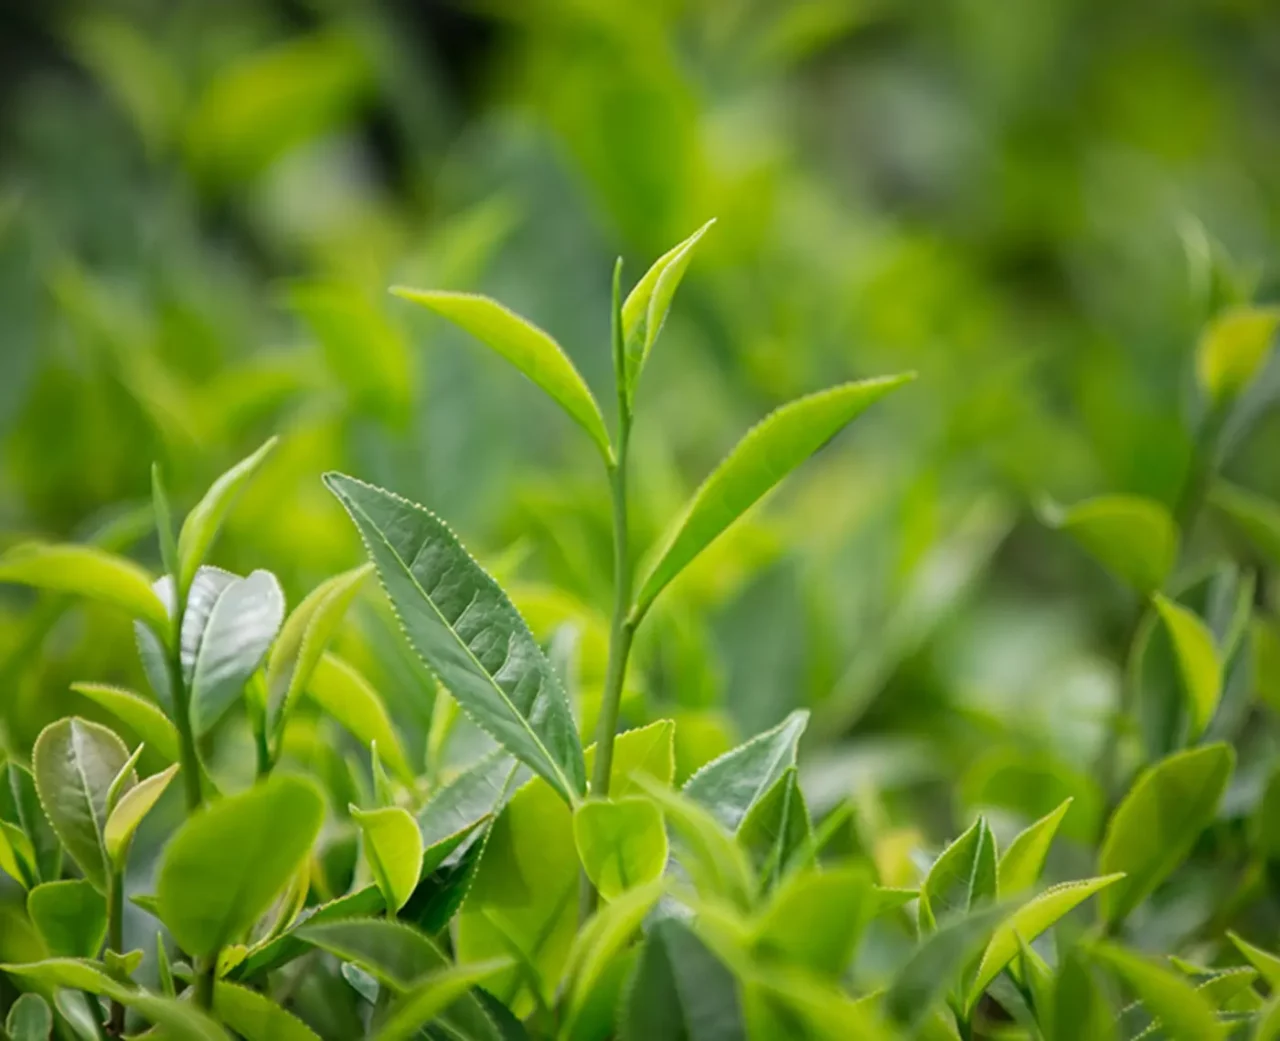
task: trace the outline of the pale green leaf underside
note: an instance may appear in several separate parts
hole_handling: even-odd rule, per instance
[[[747,433],[697,490],[641,584],[636,603],[637,613],[643,614],[669,582],[746,511],[782,479],[879,398],[915,377],[910,373],[844,384],[793,401],[778,408]]]
[[[546,657],[509,599],[466,551],[446,525],[426,509],[393,494],[333,472],[324,479],[356,523],[378,571],[379,577],[412,645],[473,720],[571,802],[586,791],[582,750],[564,689]]]
[[[428,308],[466,331],[511,363],[552,398],[588,433],[606,460],[611,462],[613,456],[609,438],[600,410],[587,385],[560,346],[549,334],[492,299],[477,294],[419,290],[398,286],[391,289],[395,295]]]

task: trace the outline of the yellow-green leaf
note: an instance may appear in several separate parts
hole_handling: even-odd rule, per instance
[[[317,663],[308,682],[307,691],[310,697],[363,745],[376,743],[379,755],[404,783],[412,785],[415,778],[396,730],[381,699],[365,677],[344,660],[330,653],[325,653]]]
[[[124,794],[107,819],[103,839],[107,854],[118,871],[122,868],[124,857],[134,834],[143,819],[155,805],[179,769],[179,764],[174,764],[167,769],[144,779]]]
[[[352,806],[351,812],[362,833],[364,853],[390,912],[399,911],[411,896],[419,880],[423,857],[423,840],[415,819],[403,808],[397,806],[365,811]]]
[[[1241,953],[1267,982],[1274,992],[1280,990],[1280,957],[1250,943],[1231,931],[1227,931],[1227,936]]]
[[[1172,1041],[1215,1041],[1223,1036],[1223,1028],[1216,1018],[1212,1005],[1187,981],[1177,973],[1126,950],[1109,944],[1100,944],[1093,949],[1093,956],[1123,979],[1138,997],[1151,1015],[1159,1020],[1162,1034]]]
[[[1017,835],[1000,858],[998,866],[998,894],[1003,898],[1021,893],[1034,887],[1038,881],[1051,845],[1061,823],[1072,804],[1072,798],[1068,798],[1055,809]]]
[[[1280,505],[1269,499],[1223,481],[1218,480],[1210,491],[1210,500],[1252,544],[1270,566],[1280,567]]]
[[[374,1036],[372,1041],[404,1041],[417,1036],[420,1030],[437,1018],[474,986],[508,968],[511,963],[511,959],[495,959],[489,961],[453,966],[430,975],[390,1007],[380,1028]]]
[[[590,436],[607,462],[612,462],[613,455],[608,434],[598,406],[587,385],[560,346],[549,334],[496,301],[478,294],[420,290],[398,286],[391,289],[395,295],[428,308],[460,327],[510,362],[561,406]]]
[[[1049,502],[1041,511],[1045,522],[1066,532],[1110,571],[1142,594],[1149,594],[1160,588],[1176,561],[1179,538],[1177,528],[1167,509],[1157,501],[1131,495],[1107,495],[1087,500],[1063,509]]]
[[[1193,740],[1201,734],[1212,718],[1222,694],[1222,669],[1212,632],[1194,612],[1157,593],[1154,598],[1154,603],[1172,642],[1189,708],[1190,722],[1189,738]]]
[[[163,711],[153,703],[126,689],[104,684],[80,682],[72,684],[71,689],[95,702],[127,726],[149,748],[171,763],[179,759],[179,740],[177,730]]]
[[[651,800],[641,797],[625,797],[614,800],[587,800],[575,810],[573,827],[576,846],[584,868],[591,881],[606,900],[614,900],[627,890],[650,883],[661,877],[667,863],[668,843],[661,812]]]
[[[1217,403],[1234,397],[1247,388],[1266,364],[1280,319],[1280,308],[1237,307],[1229,310],[1216,317],[1204,330],[1197,349],[1196,366],[1198,381],[1210,400]]]
[[[750,507],[875,401],[914,378],[912,373],[843,384],[787,403],[774,411],[747,433],[697,490],[641,584],[636,603],[636,614],[642,615],[665,586]]]
[[[319,1036],[301,1020],[264,994],[246,987],[219,980],[215,985],[212,1009],[219,1019],[247,1041],[320,1041]]]

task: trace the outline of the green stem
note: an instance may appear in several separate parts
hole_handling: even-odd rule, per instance
[[[181,658],[180,643],[176,636],[169,654],[169,669],[174,711],[174,721],[179,734],[181,773],[183,775],[188,814],[192,813],[201,808],[203,801],[200,760],[190,720],[189,694],[184,679]]]
[[[122,871],[113,870],[108,880],[108,934],[107,945],[108,949],[118,954],[123,953],[123,907],[124,881]],[[122,1037],[125,1032],[125,1007],[113,999],[110,1005],[110,1017],[107,1032],[114,1037]]]
[[[217,965],[220,951],[215,949],[208,959],[200,965],[195,984],[195,1000],[198,1007],[205,1009],[212,1009]]]

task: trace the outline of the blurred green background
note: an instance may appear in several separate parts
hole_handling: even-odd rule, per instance
[[[562,635],[586,701],[601,679],[610,584],[607,489],[591,447],[534,387],[443,323],[385,293],[392,283],[488,292],[554,333],[603,402],[609,402],[608,296],[613,257],[623,255],[628,285],[666,248],[716,216],[685,281],[640,392],[633,508],[642,544],[657,536],[714,461],[770,407],[831,382],[915,368],[921,377],[832,444],[675,586],[644,631],[625,711],[629,721],[678,715],[683,769],[800,705],[813,708],[805,779],[816,811],[853,792],[882,827],[882,868],[983,802],[1036,811],[1076,793],[1069,833],[1093,836],[1101,803],[1091,771],[1116,690],[1134,604],[1117,583],[1035,515],[1038,502],[1129,490],[1175,504],[1188,465],[1194,405],[1190,361],[1203,320],[1222,302],[1272,296],[1280,193],[1280,15],[1266,0],[1170,0],[1164,4],[967,0],[488,0],[474,4],[400,0],[45,0],[0,11],[0,538],[97,538],[159,569],[146,518],[151,460],[162,461],[177,507],[188,508],[218,472],[275,432],[283,442],[236,512],[215,559],[227,568],[275,570],[294,604],[319,580],[362,559],[353,530],[318,478],[340,468],[430,505],[508,586],[541,637]],[[48,719],[94,708],[67,688],[77,678],[142,685],[129,625],[121,617],[6,590],[0,604],[0,735],[21,756]],[[343,647],[373,677],[421,763],[429,742],[433,686],[369,595]],[[1280,495],[1280,428],[1269,417],[1238,447],[1227,475],[1259,492]]]

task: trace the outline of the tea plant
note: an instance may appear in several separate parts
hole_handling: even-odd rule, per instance
[[[1280,1036],[1280,1008],[1256,988],[1280,986],[1280,957],[1223,931],[1233,904],[1224,900],[1208,933],[1178,939],[1178,957],[1162,960],[1126,945],[1130,917],[1151,907],[1216,823],[1254,688],[1276,695],[1277,623],[1257,602],[1261,584],[1235,564],[1210,577],[1202,616],[1178,565],[1180,539],[1208,503],[1241,530],[1244,563],[1280,564],[1280,508],[1216,478],[1230,429],[1268,355],[1277,319],[1271,311],[1233,310],[1211,325],[1199,355],[1207,405],[1198,454],[1177,519],[1154,502],[1114,496],[1046,513],[1139,593],[1126,698],[1099,768],[1118,797],[1088,877],[1041,885],[1069,799],[1003,844],[982,815],[921,869],[916,887],[889,886],[849,802],[815,822],[808,811],[796,754],[808,719],[802,710],[675,783],[674,722],[659,717],[619,730],[632,641],[665,588],[739,517],[874,402],[910,379],[904,375],[844,384],[785,404],[748,433],[703,483],[662,542],[641,558],[628,527],[628,484],[638,382],[704,228],[660,258],[623,300],[620,265],[614,270],[611,344],[617,396],[614,432],[577,371],[551,336],[484,296],[395,289],[481,340],[541,387],[585,431],[604,464],[613,514],[614,600],[603,690],[574,690],[556,649],[542,647],[503,590],[430,510],[342,473],[323,477],[358,529],[371,563],[325,581],[288,613],[279,583],[265,570],[241,577],[207,563],[227,514],[272,449],[272,442],[219,478],[175,532],[161,472],[153,471],[153,504],[163,578],[91,545],[27,544],[0,558],[0,579],[107,602],[132,616],[148,694],[87,682],[76,687],[134,739],[77,716],[56,721],[39,734],[29,764],[9,761],[0,798],[0,869],[27,893],[19,957],[2,964],[10,1041],[136,1035],[184,1039],[431,1038],[493,1039],[978,1038],[1271,1038]],[[480,756],[450,776],[418,769],[370,682],[331,647],[346,613],[374,571],[410,645],[441,681],[432,734],[446,734],[457,707],[488,737]],[[136,832],[179,776],[186,817],[164,841],[151,893],[129,896],[160,925],[154,947],[124,949],[125,876]],[[304,702],[334,718],[368,754],[344,779],[308,775],[290,748]],[[216,738],[233,740],[236,720],[251,737],[256,777],[229,784],[208,756]],[[872,930],[897,941],[898,955],[889,969],[860,966],[860,942]],[[1181,696],[1147,689],[1162,632]],[[1263,815],[1255,866],[1275,847],[1273,822]],[[595,742],[583,746],[583,721],[595,718]],[[1257,866],[1235,905],[1264,880]],[[361,863],[343,863],[355,835]]]

